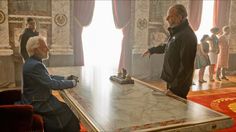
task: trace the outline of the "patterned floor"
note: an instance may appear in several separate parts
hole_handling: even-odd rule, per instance
[[[236,88],[234,87],[230,88],[224,88],[212,90],[206,90],[209,92],[204,94],[201,93],[197,95],[190,95],[187,99],[197,103],[198,103],[207,107],[214,110],[229,116],[234,120],[234,123],[232,127],[223,129],[216,132],[235,132],[236,130]]]
[[[230,89],[233,90],[234,86],[236,90],[236,75],[227,76],[229,80],[228,81],[224,80],[220,81],[210,82],[207,80],[207,82],[202,84],[198,83],[198,75],[195,75],[193,79],[193,84],[189,93],[189,96],[193,95],[204,94],[204,93],[207,94],[218,92],[219,92],[220,89],[232,88]],[[160,80],[155,80],[157,81],[144,81],[147,83],[151,85],[153,85],[163,90],[167,89],[166,88],[166,83],[164,81]]]

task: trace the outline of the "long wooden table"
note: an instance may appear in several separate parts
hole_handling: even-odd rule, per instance
[[[193,102],[184,100],[180,100],[166,95],[161,91],[154,87],[150,87],[141,81],[135,80],[134,84],[121,85],[108,79],[110,76],[116,74],[114,71],[110,71],[105,68],[87,67],[65,67],[55,68],[49,68],[50,74],[63,75],[68,75],[73,74],[79,76],[80,81],[76,87],[71,89],[62,90],[61,95],[72,110],[89,131],[166,131],[183,131],[187,132],[192,131],[197,131],[201,132],[206,131],[210,131],[225,128],[232,126],[233,122],[231,118],[225,115],[212,110]]]

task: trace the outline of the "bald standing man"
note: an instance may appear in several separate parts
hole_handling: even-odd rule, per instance
[[[194,69],[194,63],[196,52],[197,44],[197,40],[196,36],[194,32],[190,26],[188,21],[187,18],[187,13],[186,9],[183,5],[179,4],[178,4],[171,6],[168,11],[166,19],[168,21],[169,25],[168,31],[169,31],[170,36],[167,42],[166,43],[156,47],[153,47],[144,52],[143,55],[144,56],[155,54],[165,54],[164,57],[164,62],[161,77],[167,84],[167,94],[172,94],[176,95],[185,99],[187,99],[187,95],[190,89],[191,84],[192,86],[192,81]]]

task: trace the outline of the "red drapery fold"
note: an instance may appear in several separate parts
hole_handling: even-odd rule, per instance
[[[120,60],[119,65],[119,70],[121,70],[121,68],[124,68],[128,70],[129,73],[131,69],[131,44],[129,43],[130,33],[130,26],[131,8],[131,0],[112,0],[113,14],[113,16],[116,28],[121,29],[122,29],[123,34],[122,45]]]
[[[203,0],[190,0],[189,7],[190,11],[189,9],[190,13],[189,11],[189,21],[194,31],[197,31],[199,29],[201,21],[202,12]]]
[[[74,39],[74,65],[79,66],[83,66],[84,64],[83,48],[82,41],[82,34],[83,28],[84,26],[88,26],[91,22],[94,10],[95,2],[95,0],[75,0],[74,3]]]
[[[230,6],[231,0],[215,0],[214,3],[214,7],[213,22],[213,26],[216,27],[220,28],[221,31],[222,27],[229,24],[229,18],[230,10]]]

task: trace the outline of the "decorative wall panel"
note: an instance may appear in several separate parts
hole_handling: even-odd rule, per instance
[[[51,0],[8,0],[9,14],[14,15],[28,15],[45,16],[51,16]]]
[[[57,34],[52,36],[52,43],[50,51],[52,55],[73,55],[73,51],[70,38],[70,1],[62,0],[60,1],[56,0],[58,1],[53,0],[52,3],[52,20],[53,18],[52,27],[52,34]]]
[[[14,54],[19,54],[19,51],[17,52],[16,53],[14,48],[20,49],[19,48],[20,44],[19,37],[23,32],[25,28],[27,17],[28,16],[14,15],[9,15],[9,35],[10,43],[9,43],[14,52]],[[50,47],[51,43],[51,18],[49,17],[43,17],[43,18],[40,16],[35,16],[34,18],[36,22],[37,28],[36,30],[39,31],[39,34],[44,37],[47,38],[47,42]]]
[[[25,29],[26,25],[26,21],[29,16],[35,19],[38,31],[40,35],[45,37],[49,47],[51,53],[49,54],[51,55],[48,61],[44,61],[46,65],[53,64],[52,66],[65,65],[73,65],[73,62],[68,59],[67,55],[70,55],[70,58],[73,58],[73,51],[71,43],[70,30],[70,15],[71,11],[70,9],[70,5],[72,1],[68,0],[0,0],[0,61],[1,63],[0,68],[9,67],[9,70],[1,70],[0,83],[3,82],[15,80],[16,85],[20,85],[21,78],[20,78],[22,66],[22,60],[19,51],[20,44],[19,37]],[[67,62],[61,63],[57,58],[64,58]],[[9,76],[3,80],[5,76],[1,76],[8,74]]]
[[[11,54],[12,54],[12,50],[10,49],[9,42],[8,24],[8,11],[7,0],[0,0],[0,56],[7,56]]]

